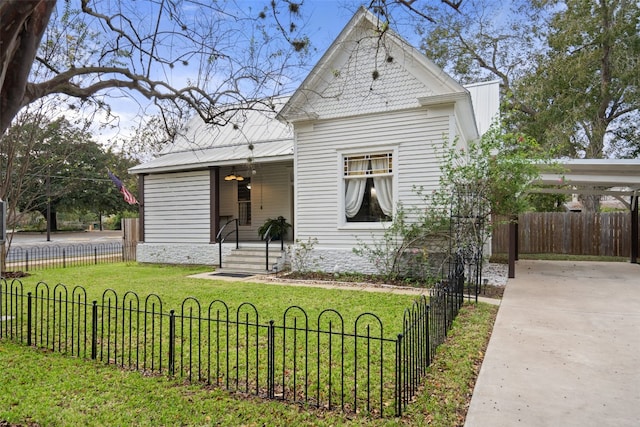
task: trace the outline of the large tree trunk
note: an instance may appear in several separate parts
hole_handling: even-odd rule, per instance
[[[600,212],[600,195],[589,194],[587,195],[579,195],[579,199],[582,204],[584,211],[591,212]]]
[[[21,107],[29,74],[41,40],[57,0],[1,0],[0,5],[0,136],[4,133]]]

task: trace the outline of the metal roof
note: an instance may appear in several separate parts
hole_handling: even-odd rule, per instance
[[[293,159],[293,139],[284,140],[253,142],[253,152],[248,148],[248,144],[237,144],[172,153],[164,155],[144,164],[129,169],[130,173],[136,174],[154,172],[166,172],[209,167],[214,166],[236,165],[240,163],[246,163],[250,156],[255,164]]]
[[[268,108],[237,111],[231,118],[230,123],[224,126],[213,126],[206,124],[198,115],[192,118],[181,136],[155,159],[129,169],[130,173],[166,172],[246,163],[249,157],[255,163],[260,163],[293,159],[293,132],[291,126],[275,119],[277,113],[288,98],[278,98],[273,100],[273,109]],[[250,149],[251,144],[254,148]]]
[[[554,193],[563,193],[600,194],[620,196],[637,195],[640,191],[640,159],[570,159],[568,160],[558,160],[555,166],[545,165],[541,167],[541,174],[537,184],[561,187],[565,188],[556,188],[536,189],[535,192]]]

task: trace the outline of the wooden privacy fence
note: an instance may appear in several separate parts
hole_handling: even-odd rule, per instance
[[[577,255],[617,256],[625,257],[629,256],[631,248],[631,218],[628,212],[597,213],[593,212],[531,212],[518,215],[518,253],[551,253]],[[492,237],[492,253],[507,253],[509,240],[507,217],[498,217],[493,220],[494,226]]]
[[[122,218],[122,224],[124,244],[123,249],[125,251],[124,256],[128,259],[136,260],[136,250],[138,239],[138,225],[139,223],[138,218]]]

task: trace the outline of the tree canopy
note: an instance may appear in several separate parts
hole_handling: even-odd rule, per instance
[[[621,0],[602,0],[597,2],[581,0],[551,1],[552,6],[560,9],[550,20],[547,32],[547,50],[538,58],[536,70],[519,80],[515,91],[526,94],[529,103],[537,113],[522,118],[523,126],[540,139],[564,148],[564,153],[573,157],[600,158],[615,156],[627,156],[632,148],[640,144],[638,121],[640,110],[640,74],[638,70],[640,58],[640,5],[636,2]]]
[[[491,0],[477,0],[464,3],[457,14],[442,9],[440,19],[422,26],[425,36],[423,46],[428,56],[464,82],[484,78],[498,78],[501,82],[506,116],[511,126],[536,138],[542,145],[556,149],[559,154],[575,157],[597,158],[634,156],[640,145],[638,122],[640,107],[638,60],[640,56],[640,7],[637,2],[621,0],[513,0],[506,2]]]
[[[38,211],[46,218],[47,207],[51,209],[51,230],[56,231],[56,211],[88,211],[98,213],[114,213],[126,208],[121,196],[107,175],[108,168],[123,176],[127,168],[135,164],[132,160],[103,147],[92,139],[90,134],[78,128],[62,117],[51,121],[46,112],[41,109],[31,109],[21,113],[4,138],[0,155],[0,165],[2,172],[2,182],[0,186],[0,198],[9,201],[9,224],[13,223],[15,216],[18,212]],[[128,187],[135,189],[133,182]]]

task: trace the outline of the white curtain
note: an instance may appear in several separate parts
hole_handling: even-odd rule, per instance
[[[392,176],[379,176],[374,174],[373,177],[374,185],[379,205],[385,215],[391,217],[393,212],[393,207]],[[372,159],[371,161],[373,170],[388,170],[388,159],[385,158],[381,159]]]
[[[345,179],[345,213],[348,218],[353,218],[358,212],[362,204],[366,183],[366,179],[364,172],[361,178]],[[367,171],[368,160],[353,160],[349,162],[349,172]]]

